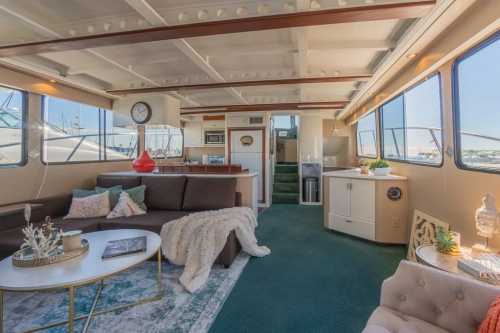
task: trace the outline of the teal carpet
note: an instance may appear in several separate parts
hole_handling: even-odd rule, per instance
[[[271,247],[272,254],[263,258],[252,258],[245,269],[210,330],[210,333],[235,332],[301,332],[360,333],[369,316],[378,304],[381,283],[387,277],[393,274],[400,260],[404,257],[405,249],[401,246],[383,246],[360,240],[325,230],[322,225],[322,208],[317,206],[282,205],[274,205],[260,215],[257,232],[259,243]]]

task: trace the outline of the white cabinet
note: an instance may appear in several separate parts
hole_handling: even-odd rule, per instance
[[[327,228],[377,242],[403,244],[407,242],[408,203],[406,178],[394,175],[380,177],[368,175],[362,175],[353,171],[335,171],[324,173],[324,184],[325,188],[324,207],[325,211],[324,224]]]
[[[225,120],[208,120],[203,122],[203,128],[211,130],[218,129],[225,129],[226,125],[225,124]]]
[[[364,238],[374,240],[375,236],[375,182],[368,180],[359,180],[347,178],[340,178],[330,177],[329,196],[330,200],[329,225],[331,229],[347,233]]]

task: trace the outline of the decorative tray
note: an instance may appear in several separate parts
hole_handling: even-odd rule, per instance
[[[21,267],[35,267],[48,265],[57,263],[69,260],[83,255],[88,252],[89,246],[89,242],[85,239],[81,239],[81,247],[77,249],[70,251],[64,252],[62,245],[52,252],[50,256],[39,258],[34,258],[31,248],[26,248],[16,251],[12,257],[12,261],[14,266]]]

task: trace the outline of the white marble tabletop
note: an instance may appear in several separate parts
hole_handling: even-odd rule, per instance
[[[407,180],[407,177],[391,174],[387,176],[379,176],[371,174],[361,174],[360,169],[352,169],[348,170],[344,170],[325,172],[322,175],[326,177],[350,178],[356,179],[375,180]]]
[[[29,268],[24,268],[13,266],[11,256],[0,261],[0,290],[20,291],[41,290],[81,285],[102,279],[125,270],[148,259],[157,253],[160,248],[161,242],[159,235],[151,231],[131,229],[120,229],[83,234],[82,238],[89,240],[89,251],[81,257],[51,265]],[[144,252],[106,259],[101,258],[108,241],[136,237],[147,236],[147,250]]]

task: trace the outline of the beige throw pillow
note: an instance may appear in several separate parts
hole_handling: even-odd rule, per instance
[[[107,191],[105,192],[81,198],[73,197],[70,209],[68,214],[63,219],[87,218],[107,216],[110,211],[110,207],[109,192]]]
[[[119,198],[118,202],[114,208],[107,216],[108,219],[111,219],[121,217],[127,217],[137,215],[143,215],[147,212],[140,208],[138,204],[133,201],[128,193],[124,191],[122,191]]]

